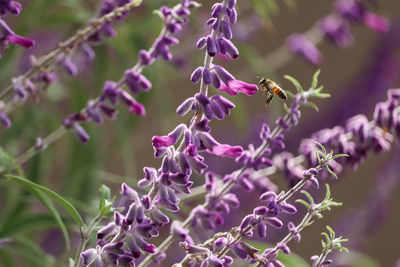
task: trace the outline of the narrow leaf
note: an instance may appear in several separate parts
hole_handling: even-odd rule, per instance
[[[315,103],[308,101],[302,104],[304,105],[304,106],[312,108],[318,112],[319,112],[319,108],[318,107]]]
[[[85,225],[80,215],[74,206],[67,200],[55,192],[45,187],[32,182],[22,177],[11,175],[5,175],[6,178],[20,184],[24,186],[28,189],[35,189],[40,191],[44,193],[61,205],[72,217],[78,224],[79,226],[84,227]]]
[[[320,73],[320,69],[318,69],[314,74],[313,76],[312,85],[311,84],[312,88],[316,88],[318,84],[318,77]]]
[[[298,81],[294,78],[288,75],[284,75],[284,78],[290,81],[296,88],[299,93],[303,93],[303,91],[302,87]]]

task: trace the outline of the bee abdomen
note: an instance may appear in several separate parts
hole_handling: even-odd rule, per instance
[[[286,100],[287,99],[287,95],[286,94],[283,90],[278,87],[274,87],[272,90],[273,94],[274,93],[282,99]]]

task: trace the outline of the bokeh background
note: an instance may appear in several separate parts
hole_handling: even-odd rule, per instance
[[[88,221],[97,211],[100,184],[111,186],[113,194],[118,195],[121,181],[133,186],[143,177],[142,167],[147,166],[159,166],[161,162],[153,157],[151,136],[167,134],[176,125],[190,118],[176,116],[175,109],[182,101],[196,92],[199,87],[190,82],[189,77],[193,69],[202,63],[204,53],[195,48],[196,40],[207,31],[203,26],[209,15],[213,1],[203,1],[203,6],[193,13],[190,23],[179,36],[180,44],[172,50],[174,57],[172,62],[158,61],[143,72],[154,83],[151,92],[140,94],[138,100],[145,104],[147,117],[134,117],[125,109],[121,109],[116,120],[99,125],[89,124],[85,126],[92,138],[88,144],[82,145],[73,134],[68,134],[24,165],[25,176],[54,190],[74,203]],[[400,257],[400,235],[398,226],[400,221],[400,151],[397,143],[389,153],[371,157],[355,171],[348,169],[342,173],[337,181],[331,181],[333,198],[344,203],[343,207],[335,209],[305,231],[300,244],[291,243],[292,250],[305,260],[320,252],[320,233],[328,224],[350,240],[348,246],[352,253],[336,256],[335,266],[393,266]],[[286,134],[286,141],[289,151],[296,155],[300,141],[320,129],[344,124],[349,117],[362,112],[371,119],[375,103],[385,99],[387,88],[400,87],[400,2],[396,0],[371,1],[375,11],[390,20],[391,28],[387,33],[376,33],[360,24],[353,24],[351,30],[355,40],[348,48],[339,48],[325,41],[318,43],[324,58],[321,68],[320,82],[333,97],[317,101],[320,111],[305,108],[299,125]],[[163,5],[175,5],[177,1],[163,1],[149,0],[136,9],[123,21],[116,23],[117,36],[96,47],[96,58],[89,63],[80,55],[76,56],[79,72],[78,77],[71,77],[61,71],[54,83],[36,99],[32,99],[12,113],[13,127],[8,130],[1,129],[1,145],[10,155],[17,156],[32,145],[36,137],[46,135],[57,128],[66,116],[83,108],[88,100],[97,97],[105,80],[118,80],[124,71],[135,64],[138,50],[149,47],[161,29],[161,22],[151,11]],[[294,91],[293,86],[282,75],[288,74],[296,78],[306,87],[310,84],[312,75],[318,69],[282,48],[287,37],[294,32],[304,32],[312,28],[316,21],[332,12],[333,1],[279,1],[253,0],[238,2],[239,21],[233,31],[241,56],[237,61],[230,62],[223,59],[217,59],[239,79],[253,83],[258,82],[257,75],[269,77],[279,83],[285,90]],[[21,1],[24,8],[20,16],[6,19],[19,34],[36,39],[36,46],[28,51],[15,47],[11,48],[0,61],[0,89],[6,87],[11,77],[28,69],[30,55],[40,56],[54,48],[56,44],[87,24],[88,19],[97,15],[100,0]],[[49,261],[49,265],[58,266],[66,263],[70,252],[66,252],[62,237],[52,218],[34,223],[28,220],[36,214],[46,213],[46,209],[30,194],[11,182],[1,180],[0,185],[0,237],[15,237],[28,239],[39,245],[49,258],[60,258],[59,262]],[[255,142],[262,122],[271,122],[283,112],[281,100],[275,99],[270,108],[264,108],[264,97],[259,93],[252,97],[239,95],[231,99],[237,106],[228,118],[211,124],[215,136],[227,143],[246,145],[250,142]],[[0,266],[42,266],[29,255],[25,246],[16,241],[0,248]],[[222,230],[239,224],[241,219],[256,203],[255,195],[240,193],[242,206],[231,214]],[[233,167],[230,160],[207,157],[212,169],[221,174],[228,173]],[[280,173],[269,178],[283,189],[289,187]],[[284,234],[278,231],[267,238],[268,242],[278,241]],[[78,228],[67,220],[70,231],[78,241]],[[177,216],[182,219],[195,202],[191,201]],[[203,177],[195,176],[196,185],[203,183]],[[264,13],[260,5],[266,7],[269,13]],[[212,233],[198,233],[202,238]],[[177,255],[182,252],[175,247]],[[162,233],[158,243],[166,233]]]

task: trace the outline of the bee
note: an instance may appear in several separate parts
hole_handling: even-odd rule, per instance
[[[261,78],[261,80],[259,82],[263,95],[267,95],[267,99],[265,105],[267,108],[271,102],[273,98],[274,94],[278,96],[282,99],[285,100],[287,99],[287,95],[283,89],[278,86],[275,82],[269,79]]]

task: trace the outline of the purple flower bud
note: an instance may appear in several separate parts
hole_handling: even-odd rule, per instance
[[[86,143],[90,140],[90,136],[87,133],[81,126],[81,125],[77,123],[73,123],[72,128],[78,138],[82,143]]]
[[[272,191],[268,191],[268,192],[263,193],[260,198],[261,201],[265,202],[276,201],[277,195],[276,197],[276,193]]]
[[[121,195],[125,196],[127,199],[136,201],[137,200],[139,199],[138,193],[132,188],[126,184],[124,183],[122,183],[121,188]]]
[[[144,195],[143,197],[142,195],[141,202],[145,209],[149,209],[150,208],[151,200],[150,196],[146,195]]]
[[[220,24],[221,30],[221,31],[226,39],[230,40],[232,37],[232,32],[230,26],[227,21],[223,20],[222,20]]]
[[[231,11],[228,17],[229,21],[231,24],[235,24],[237,21],[237,14],[236,9],[231,9]]]
[[[278,245],[277,248],[283,252],[285,254],[290,254],[290,248],[284,243],[282,243]]]
[[[264,219],[266,222],[267,223],[274,227],[279,229],[282,228],[283,224],[282,221],[275,217],[265,217]]]
[[[190,129],[186,129],[184,133],[185,146],[188,146],[194,142],[192,132]]]
[[[138,246],[143,250],[150,253],[155,253],[155,251],[156,247],[152,244],[150,244],[145,241],[140,237],[139,236],[135,236],[135,240]]]
[[[350,32],[350,28],[347,22],[339,17],[333,16],[328,16],[319,21],[319,26],[323,33],[326,38],[334,44],[341,48],[346,47],[351,44],[353,38]]]
[[[203,78],[204,83],[208,85],[212,83],[211,75],[209,70],[206,68],[204,68],[203,71],[202,76],[202,80]]]
[[[236,0],[229,0],[228,3],[227,7],[230,9],[233,9],[236,4]]]
[[[235,208],[238,208],[240,204],[240,202],[236,195],[232,193],[228,193],[223,196],[223,200],[229,204],[231,206]]]
[[[169,217],[164,214],[157,208],[154,207],[150,212],[150,217],[154,220],[152,221],[158,222],[164,224],[170,223],[169,222]]]
[[[76,65],[72,62],[71,58],[69,56],[65,58],[63,62],[63,66],[69,75],[74,76],[76,76],[78,74],[78,70]]]
[[[222,120],[223,119],[225,114],[224,113],[223,111],[217,103],[213,101],[212,100],[209,106],[212,112],[218,120]]]
[[[287,38],[287,43],[290,49],[293,53],[298,55],[304,58],[310,63],[314,65],[320,65],[322,61],[322,56],[320,52],[316,46],[302,34],[294,33],[296,34],[293,34]]]
[[[0,110],[0,121],[3,125],[4,127],[9,128],[10,128],[12,124],[11,121],[5,113]]]
[[[137,207],[134,203],[132,204],[131,204],[125,217],[125,220],[128,225],[131,225],[133,223],[136,216],[136,213]]]
[[[104,84],[102,94],[100,98],[101,101],[105,101],[107,98],[112,104],[116,105],[118,104],[118,100],[119,92],[118,88],[116,87],[117,85],[115,82],[111,81],[106,81]]]
[[[139,64],[144,65],[142,66],[146,66],[149,65],[152,61],[153,59],[151,55],[148,51],[144,50],[140,50],[139,53]]]
[[[258,220],[257,225],[257,233],[260,238],[265,238],[266,236],[266,225],[261,221],[263,220]]]
[[[213,57],[218,53],[215,39],[210,36],[208,36],[207,39],[207,51],[210,56]]]
[[[113,233],[116,228],[116,226],[114,222],[111,222],[104,227],[100,229],[97,233],[97,238],[99,239],[103,239],[110,235],[112,233]]]
[[[218,89],[219,87],[220,89],[221,83],[221,82],[216,72],[215,71],[211,71],[211,77],[213,86]]]
[[[235,80],[234,76],[231,74],[225,69],[219,65],[214,65],[213,69],[214,69],[217,74],[219,78],[219,79],[223,81],[223,83],[227,84],[229,80],[230,81]]]
[[[125,240],[128,246],[129,250],[134,258],[139,258],[141,254],[140,249],[132,235],[128,235]]]
[[[203,67],[199,67],[195,69],[191,75],[190,79],[193,83],[197,83],[200,79],[202,75],[203,69]]]
[[[267,209],[265,206],[258,206],[260,207],[256,207],[254,210],[254,214],[264,216],[262,215],[266,215],[268,210]]]
[[[224,247],[227,243],[228,241],[226,237],[223,236],[218,238],[214,241],[214,245],[219,248],[220,248]]]
[[[91,120],[95,122],[96,123],[101,124],[103,121],[103,119],[101,115],[97,106],[90,106],[90,103],[89,105],[86,109],[87,113]]]
[[[335,4],[335,8],[336,10],[342,17],[352,21],[359,21],[363,20],[366,10],[366,9],[363,4],[359,1],[353,0],[337,0]]]
[[[237,59],[239,56],[239,52],[235,45],[229,40],[224,38],[218,38],[218,43],[221,45],[219,46],[224,48],[223,49],[232,57],[230,58]]]
[[[115,119],[118,112],[117,110],[105,104],[101,103],[100,102],[99,107],[100,109],[103,114],[112,120],[114,120]]]
[[[242,233],[245,229],[246,228],[250,225],[254,223],[255,221],[254,215],[250,214],[250,215],[245,216],[242,221],[240,225],[240,230]]]
[[[288,203],[283,202],[281,203],[280,204],[280,205],[283,211],[290,214],[295,214],[297,211],[296,207]]]
[[[206,37],[202,37],[197,41],[196,46],[197,48],[202,49],[206,46],[207,39]]]
[[[247,258],[248,254],[239,244],[235,244],[231,246],[230,249],[235,255],[241,259],[243,259],[243,260]]]
[[[219,18],[224,10],[224,8],[222,4],[220,3],[216,4],[213,7],[211,15],[214,18]]]

